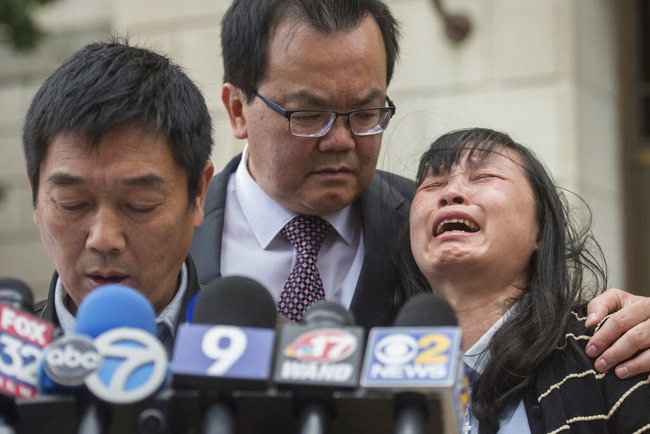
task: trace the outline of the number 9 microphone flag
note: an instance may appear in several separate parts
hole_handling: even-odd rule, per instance
[[[274,331],[269,329],[220,325],[188,324],[179,325],[178,333],[172,359],[171,368],[174,375],[194,376],[199,378],[208,376],[215,377],[264,381],[269,377]]]

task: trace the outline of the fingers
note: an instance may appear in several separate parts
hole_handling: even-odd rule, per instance
[[[650,347],[650,321],[648,317],[650,305],[647,301],[624,308],[609,318],[598,332],[588,342],[586,351],[588,356],[593,357],[601,352],[594,365],[597,370],[603,372],[613,368],[621,363],[616,370],[616,375],[622,378],[644,372],[650,372],[650,350],[646,349]],[[646,350],[631,360],[625,361],[641,350]],[[621,337],[608,348],[606,346],[619,336]]]
[[[603,372],[615,367],[615,373],[620,378],[625,378],[642,373],[650,372],[650,326],[650,298],[633,295],[618,289],[610,289],[593,299],[588,305],[588,318],[585,324],[588,327],[596,325],[608,314],[614,312],[610,317],[588,342],[586,348],[586,352],[589,357],[598,357],[594,365],[597,370]],[[633,359],[627,359],[636,354]]]
[[[625,362],[617,366],[615,370],[615,373],[618,378],[624,379],[638,374],[647,373],[650,369],[650,350],[646,350],[633,359]],[[650,379],[650,375],[648,375],[648,379]]]
[[[620,309],[632,301],[635,296],[619,289],[613,288],[608,290],[591,300],[588,304],[587,309],[588,317],[585,324],[588,328],[594,326],[600,322],[607,314],[612,313]],[[611,341],[606,344],[609,345]]]

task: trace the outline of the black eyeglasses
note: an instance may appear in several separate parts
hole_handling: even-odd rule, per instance
[[[289,130],[292,135],[300,137],[321,137],[328,133],[338,116],[346,116],[349,128],[353,134],[359,136],[365,136],[377,134],[383,132],[387,127],[391,117],[397,109],[389,97],[385,97],[389,107],[358,109],[343,113],[327,110],[286,110],[278,104],[256,92],[255,94],[273,110],[289,120]]]

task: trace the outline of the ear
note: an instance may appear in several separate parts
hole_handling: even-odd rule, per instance
[[[25,168],[26,174],[31,188],[32,187],[33,189],[33,185],[32,180],[29,173],[29,169],[27,165],[26,163]]]
[[[246,139],[247,137],[246,115],[243,107],[246,105],[246,98],[242,90],[236,86],[230,83],[225,83],[222,88],[222,101],[229,116],[230,121],[234,136],[239,139]]]
[[[193,225],[195,229],[201,225],[204,219],[204,205],[208,187],[214,173],[214,167],[211,161],[208,161],[205,166],[199,183],[195,200],[195,205],[193,220]]]
[[[37,201],[35,201],[33,205],[34,208],[33,213],[33,220],[38,226],[39,224],[39,218],[37,205]],[[29,170],[27,165],[25,165],[25,168],[28,181],[33,192],[33,184],[32,179],[29,175]]]
[[[541,230],[539,227],[539,225],[537,225],[535,242],[533,251],[535,252],[539,252],[540,250],[541,239],[540,241],[541,234]]]

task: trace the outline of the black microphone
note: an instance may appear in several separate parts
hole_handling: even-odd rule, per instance
[[[21,311],[33,314],[33,293],[27,284],[20,280],[13,278],[0,278],[0,303]]]
[[[461,335],[453,309],[446,301],[432,294],[420,294],[409,299],[399,312],[393,327],[373,328],[370,333],[360,384],[367,390],[390,391],[394,393],[395,421],[395,434],[417,434],[427,432],[457,433],[461,430],[465,407],[468,399],[468,385],[462,360]]]
[[[33,316],[33,297],[32,292],[26,284],[18,279],[8,278],[1,278],[0,283],[0,432],[5,433],[15,432],[11,425],[16,422],[16,411],[15,398],[22,398],[30,399],[36,397],[38,380],[38,369],[43,350],[52,341],[53,325]]]
[[[203,417],[203,428],[205,433],[235,433],[235,404],[232,395],[234,391],[264,389],[268,388],[275,332],[276,314],[274,301],[268,291],[259,283],[246,277],[230,276],[212,281],[199,295],[194,306],[192,319],[178,328],[171,364],[174,389],[200,389],[201,401],[206,405]]]
[[[329,423],[335,417],[334,392],[339,391],[356,389],[359,379],[364,331],[362,327],[354,326],[353,316],[339,304],[326,301],[318,301],[312,305],[303,317],[303,325],[290,324],[282,326],[277,347],[273,380],[278,387],[292,390],[298,414],[298,434],[323,434],[327,431]]]

